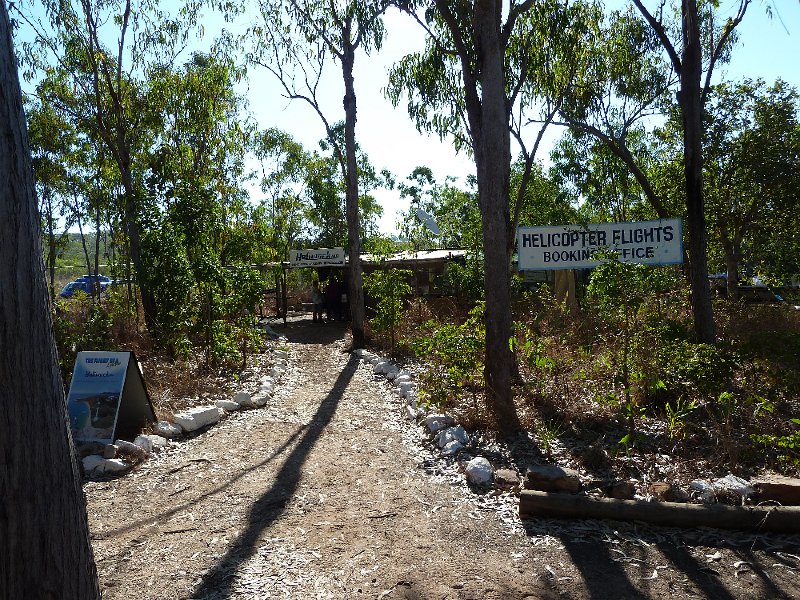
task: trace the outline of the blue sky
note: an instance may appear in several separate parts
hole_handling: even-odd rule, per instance
[[[451,175],[461,180],[474,171],[474,165],[466,154],[457,155],[449,143],[416,132],[403,104],[395,108],[383,97],[382,90],[387,82],[386,69],[406,54],[423,48],[425,38],[421,28],[408,18],[393,10],[386,17],[386,39],[381,52],[368,57],[362,54],[356,56],[355,79],[358,107],[357,139],[376,167],[388,169],[402,180],[418,165],[430,166],[439,181]],[[717,75],[729,80],[760,77],[771,83],[779,76],[800,89],[800,0],[754,0],[743,22],[739,27],[740,41],[730,64],[718,70]],[[308,149],[315,149],[324,132],[321,121],[309,106],[299,101],[289,102],[282,96],[282,89],[266,69],[250,69],[248,82],[241,85],[249,100],[249,107],[261,128],[277,127],[287,131]],[[324,112],[331,123],[343,119],[342,99],[343,87],[338,64],[331,63],[331,68],[323,82],[321,95],[325,98]],[[407,210],[407,204],[399,199],[396,191],[377,190],[373,193],[385,208],[380,230],[394,233],[398,210]],[[195,48],[207,48],[224,23],[219,15],[207,14],[202,18],[206,36]],[[549,147],[561,131],[552,127],[537,158],[546,162]],[[722,18],[734,14],[740,0],[722,0],[720,11]],[[625,4],[625,0],[607,0],[607,6],[616,7]],[[765,8],[768,4],[773,6],[773,19],[767,18]],[[646,0],[646,6],[657,6],[657,0]],[[258,200],[259,191],[255,189],[250,193]]]
[[[358,105],[357,138],[377,168],[387,168],[403,179],[418,165],[428,165],[440,180],[449,175],[461,179],[474,171],[474,165],[466,154],[456,155],[451,145],[440,142],[438,138],[418,134],[409,120],[404,105],[393,108],[380,92],[387,82],[386,68],[401,58],[404,54],[423,47],[424,37],[419,27],[407,18],[396,13],[387,15],[387,37],[382,52],[372,57],[357,56],[355,70]],[[731,63],[718,71],[717,75],[726,79],[754,78],[761,77],[770,82],[779,77],[800,88],[800,0],[771,0],[775,6],[773,19],[767,18],[763,3],[757,0],[750,7],[740,29],[740,42],[734,53]],[[260,74],[256,71],[251,74],[251,108],[262,126],[276,126],[287,130],[308,148],[315,148],[324,131],[316,115],[302,103],[288,104],[280,98],[279,91],[267,73]],[[385,207],[380,229],[388,233],[393,233],[398,211],[407,209],[406,203],[398,198],[396,191],[376,190],[375,195]],[[329,101],[327,110],[335,120],[344,117],[341,106],[342,88],[340,73],[334,71],[327,85]],[[721,16],[733,15],[738,0],[722,0]],[[548,145],[561,134],[559,128],[552,128],[547,140]],[[539,158],[546,161],[548,150],[547,146],[539,152]],[[612,0],[607,5],[619,5],[623,2]]]

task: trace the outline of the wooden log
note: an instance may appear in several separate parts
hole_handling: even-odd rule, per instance
[[[689,528],[704,526],[725,529],[753,531],[768,531],[782,533],[800,533],[800,507],[701,505],[681,503],[610,499],[578,495],[523,490],[520,495],[519,513],[522,519],[538,518],[605,519],[624,521],[636,520],[665,526]]]

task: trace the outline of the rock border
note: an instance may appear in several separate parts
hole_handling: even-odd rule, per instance
[[[184,438],[189,434],[208,428],[218,423],[229,415],[239,411],[264,407],[275,394],[277,384],[289,368],[290,350],[287,337],[276,333],[267,326],[267,334],[280,344],[269,352],[274,359],[273,364],[268,374],[260,377],[255,393],[239,390],[230,398],[219,399],[212,405],[194,407],[173,415],[173,422],[159,420],[152,428],[155,433],[139,435],[132,443],[124,440],[117,440],[112,444],[102,447],[101,453],[90,453],[81,459],[84,474],[94,476],[123,474],[129,471],[136,465],[146,460],[153,454],[165,450],[172,440]]]

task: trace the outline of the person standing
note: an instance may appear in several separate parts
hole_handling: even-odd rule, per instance
[[[324,301],[325,299],[319,286],[319,282],[315,280],[312,284],[311,300],[313,305],[312,320],[315,324],[317,322],[324,323],[323,317]]]
[[[335,276],[331,276],[325,291],[325,300],[327,316],[329,321],[341,319],[339,282],[337,280]]]

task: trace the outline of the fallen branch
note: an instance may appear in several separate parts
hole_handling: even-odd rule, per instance
[[[520,495],[519,513],[522,519],[547,517],[580,519],[585,518],[608,519],[625,521],[634,520],[674,527],[693,528],[703,526],[725,529],[756,531],[769,531],[781,533],[800,533],[800,507],[700,505],[681,503],[622,500],[557,493],[549,493],[523,489]]]

